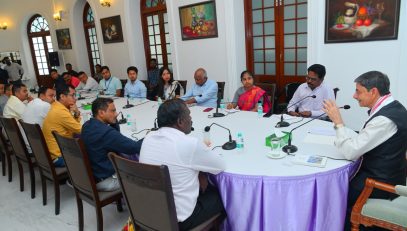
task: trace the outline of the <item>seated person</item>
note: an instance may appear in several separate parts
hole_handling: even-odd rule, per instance
[[[105,66],[102,66],[102,74],[103,78],[99,83],[99,90],[103,91],[102,93],[106,95],[111,95],[119,97],[121,93],[122,86],[121,82],[118,78],[111,76],[110,70],[109,67]]]
[[[271,103],[265,91],[259,87],[255,86],[254,83],[253,74],[249,71],[242,71],[240,78],[243,86],[237,89],[234,96],[232,103],[228,104],[227,108],[230,109],[234,108],[238,106],[240,110],[249,111],[257,111],[258,102],[262,102],[263,110],[264,112],[268,112],[271,108]]]
[[[78,78],[79,76],[80,83],[76,88],[76,90],[87,90],[89,91],[98,90],[99,86],[98,82],[94,79],[92,77],[88,77],[86,73],[82,71],[78,73]]]
[[[65,66],[66,68],[66,72],[67,72],[72,76],[78,77],[80,75],[75,71],[74,71],[71,64],[69,63],[68,62]]]
[[[207,147],[195,137],[187,135],[191,132],[192,122],[189,109],[183,101],[179,99],[172,99],[164,102],[159,108],[157,112],[157,120],[159,129],[146,135],[141,149],[140,158],[141,163],[156,165],[167,165],[169,170],[177,215],[180,230],[189,230],[200,224],[204,220],[224,210],[220,196],[216,188],[210,185],[206,188],[207,184],[203,185],[201,193],[200,191],[200,183],[198,177],[200,171],[215,174],[222,172],[225,168],[225,163],[222,157]]]
[[[76,76],[72,76],[70,73],[66,72],[65,71],[62,75],[65,82],[68,86],[70,86],[75,89],[80,83],[80,81]]]
[[[108,98],[97,98],[92,104],[92,111],[93,117],[83,125],[81,137],[85,145],[89,158],[91,166],[96,182],[96,186],[99,191],[113,191],[120,188],[118,180],[114,175],[115,173],[114,167],[108,157],[108,152],[124,153],[128,155],[139,154],[142,143],[142,140],[136,142],[131,139],[126,137],[120,133],[120,128],[116,118],[118,114],[112,99]]]
[[[217,105],[217,100],[218,86],[216,82],[212,80],[208,80],[207,74],[206,70],[202,68],[198,68],[195,72],[194,77],[195,83],[192,88],[187,91],[185,95],[180,98],[185,101],[186,104],[191,104],[195,103],[199,106],[210,107],[215,108]]]
[[[6,118],[14,118],[17,120],[22,119],[22,116],[26,108],[26,104],[25,101],[31,101],[32,99],[33,98],[29,97],[27,87],[23,84],[13,84],[12,87],[12,93],[4,107],[3,112],[3,116]]]
[[[157,94],[156,98],[160,97],[161,99],[166,100],[170,99],[177,98],[180,96],[180,90],[182,87],[179,83],[178,81],[174,81],[172,72],[171,72],[169,68],[165,67],[161,67],[159,74],[160,77],[158,82],[157,91],[156,89]]]
[[[124,91],[124,97],[135,98],[146,98],[147,94],[147,89],[143,82],[137,79],[138,71],[137,67],[131,66],[127,68],[128,80],[125,86]]]
[[[42,127],[43,126],[43,122],[49,111],[52,103],[55,101],[55,90],[51,88],[44,87],[40,87],[38,93],[38,98],[36,98],[27,104],[27,106],[22,116],[23,121],[27,123],[34,124],[38,124]]]
[[[334,100],[334,93],[332,88],[327,85],[323,82],[325,77],[326,71],[324,66],[319,64],[312,64],[308,69],[308,74],[306,77],[306,83],[301,84],[297,89],[293,96],[288,105],[288,114],[293,116],[310,117],[316,118],[324,113],[322,110],[324,100]],[[298,102],[305,97],[315,95],[317,98],[308,98],[295,105],[294,104]]]
[[[53,87],[56,91],[59,88],[63,88],[68,85],[67,84],[64,79],[62,75],[61,77],[56,69],[51,69],[50,74],[51,77],[54,81],[54,87]]]
[[[52,131],[56,131],[59,135],[67,137],[73,137],[74,134],[81,134],[80,112],[76,106],[75,91],[73,87],[67,86],[64,87],[58,88],[56,90],[56,101],[52,104],[50,109],[46,117],[45,117],[42,129],[43,133],[45,139],[55,167],[64,167],[65,163],[61,155],[61,152],[55,138],[52,134]]]

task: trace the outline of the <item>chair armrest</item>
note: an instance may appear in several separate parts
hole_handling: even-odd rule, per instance
[[[352,213],[356,213],[360,214],[364,204],[365,204],[372,192],[374,188],[393,193],[398,194],[395,189],[395,186],[377,181],[370,178],[366,178],[365,186],[352,209]],[[406,191],[407,193],[407,189],[403,189]]]

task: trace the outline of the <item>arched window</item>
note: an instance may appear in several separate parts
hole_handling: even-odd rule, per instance
[[[86,41],[88,52],[88,57],[90,66],[91,74],[94,78],[95,74],[95,65],[97,64],[101,64],[100,53],[96,32],[96,30],[92,8],[90,7],[89,3],[86,3],[83,14],[83,23]]]
[[[52,79],[49,77],[50,69],[48,53],[53,51],[53,49],[50,32],[48,23],[45,18],[37,14],[32,17],[29,21],[27,26],[27,30],[31,52],[37,79],[38,86],[52,86]]]
[[[152,58],[156,59],[159,67],[166,66],[172,69],[171,51],[169,35],[168,20],[165,0],[141,0],[141,9],[142,21],[143,33],[147,67]]]

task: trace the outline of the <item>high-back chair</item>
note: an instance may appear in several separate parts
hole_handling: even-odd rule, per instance
[[[224,94],[225,82],[217,82],[218,86],[218,95],[217,93],[218,98],[224,99],[222,98],[224,98]]]
[[[40,126],[37,124],[32,124],[26,123],[20,120],[21,127],[22,126],[37,162],[41,178],[42,188],[43,201],[43,205],[47,205],[47,193],[46,180],[52,181],[54,185],[55,205],[55,213],[57,216],[60,212],[60,184],[68,179],[67,171],[65,167],[61,167],[55,168],[47,145]]]
[[[118,176],[120,184],[130,212],[131,218],[134,224],[144,230],[159,230],[178,231],[178,226],[177,217],[171,183],[168,167],[164,165],[158,166],[139,163],[119,156],[113,153],[109,153],[109,157],[112,162]],[[218,223],[222,217],[221,214],[217,214],[192,230],[208,230]]]
[[[102,207],[103,207],[116,201],[118,211],[123,211],[121,202],[122,194],[120,190],[117,190],[109,192],[101,192],[97,191],[96,186],[95,179],[92,172],[90,162],[82,140],[78,138],[73,138],[63,137],[54,131],[52,132],[59,146],[75,193],[78,209],[79,230],[83,231],[84,224],[83,213],[83,200],[94,206],[96,210],[97,220],[97,231],[103,231],[103,220]]]
[[[274,100],[275,102],[275,98],[276,84],[274,83],[256,83],[255,85],[261,88],[265,91],[266,91],[268,97],[269,97],[271,104],[271,113],[274,113],[274,107],[276,106]]]
[[[407,187],[403,185],[391,185],[368,178],[366,181],[365,186],[352,209],[351,217],[352,231],[358,231],[361,224],[367,227],[375,226],[391,230],[407,230]],[[399,195],[401,195],[393,200],[381,199],[368,199],[374,189],[382,190]]]
[[[184,95],[186,93],[187,89],[187,80],[177,80],[180,84],[184,90]]]
[[[7,139],[3,133],[3,127],[1,121],[0,123],[0,143],[2,147],[3,152],[2,157],[2,175],[5,176],[6,174],[6,167],[8,170],[8,182],[11,182],[12,180],[12,165],[11,156],[13,155],[13,151],[12,148]]]
[[[2,123],[6,133],[9,139],[11,146],[16,158],[19,171],[20,185],[20,191],[24,191],[24,175],[23,170],[22,163],[26,163],[29,169],[30,176],[31,190],[31,198],[35,198],[35,178],[34,167],[36,166],[36,162],[34,156],[29,154],[25,143],[17,122],[14,118],[7,118],[1,117],[0,119]]]

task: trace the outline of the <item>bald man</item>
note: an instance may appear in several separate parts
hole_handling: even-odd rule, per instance
[[[212,108],[216,107],[217,103],[217,98],[218,86],[216,82],[208,79],[206,70],[202,68],[198,68],[195,72],[194,77],[195,83],[192,88],[187,91],[185,95],[180,98],[185,101],[186,104],[192,104],[196,103],[199,106],[208,107],[212,107]]]

